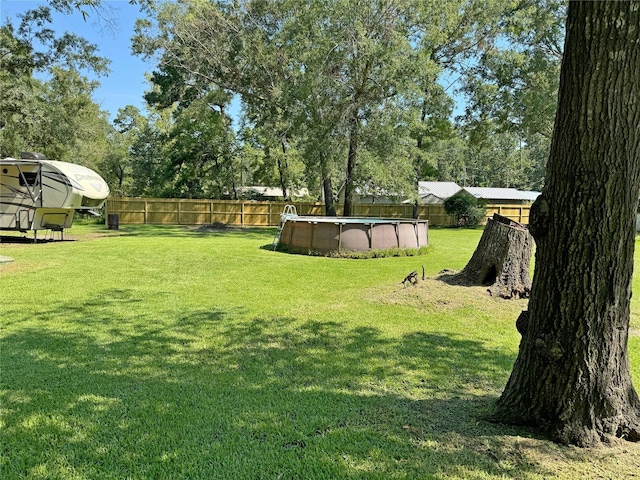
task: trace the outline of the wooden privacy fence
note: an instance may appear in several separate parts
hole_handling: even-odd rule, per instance
[[[271,202],[194,199],[176,199],[108,197],[106,207],[106,217],[116,214],[120,224],[192,225],[202,225],[218,223],[240,226],[277,226],[280,221],[280,215],[288,203],[295,206],[299,216],[324,216],[324,202]],[[414,218],[414,206],[410,204],[355,204],[353,217],[401,218]],[[430,205],[418,205],[418,218],[429,220],[430,226],[453,226],[456,219],[446,213],[443,206],[438,204]],[[487,217],[497,213],[523,223],[528,223],[530,205],[487,205]],[[342,206],[337,209],[340,216]]]
[[[494,212],[523,224],[528,224],[531,204],[522,204],[518,205],[504,204],[505,205],[497,204],[488,204],[486,207],[486,211],[485,216],[487,219],[492,217]]]

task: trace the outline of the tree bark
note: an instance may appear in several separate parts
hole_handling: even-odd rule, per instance
[[[337,216],[337,213],[333,197],[332,180],[330,176],[328,176],[323,179],[323,187],[325,199],[325,216],[329,217],[333,217]]]
[[[508,299],[528,298],[531,289],[530,268],[530,260],[532,255],[533,239],[526,227],[505,217],[495,214],[493,218],[489,219],[479,243],[473,255],[463,270],[455,275],[443,274],[440,278],[448,283],[468,285],[486,285],[491,295]]]
[[[565,51],[561,73],[558,108],[544,190],[531,210],[530,230],[536,241],[536,266],[528,312],[523,312],[517,323],[522,338],[512,374],[497,404],[495,419],[508,423],[533,425],[546,430],[559,442],[593,447],[617,437],[640,441],[640,401],[631,380],[627,347],[628,339],[636,212],[640,190],[640,1],[600,2],[575,2],[569,3]]]
[[[335,217],[337,214],[333,194],[332,178],[327,163],[327,159],[325,153],[320,151],[320,169],[322,178],[322,182],[325,206],[325,215]]]
[[[279,173],[280,181],[281,186],[283,194],[283,198],[285,202],[290,200],[290,196],[288,186],[288,173],[287,150],[286,142],[283,136],[282,138],[281,136],[280,141],[282,153],[282,162],[278,156],[277,159],[277,165]]]
[[[344,216],[348,217],[352,215],[353,211],[353,193],[354,189],[353,182],[353,176],[357,162],[358,136],[359,122],[356,110],[350,122],[349,135],[349,146],[347,167],[345,185]]]

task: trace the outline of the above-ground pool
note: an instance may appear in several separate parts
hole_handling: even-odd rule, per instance
[[[428,221],[413,219],[388,219],[372,218],[290,216],[284,219],[280,236],[280,243],[293,252],[302,253],[328,253],[334,251],[361,251],[378,250],[394,248],[419,248],[428,245]]]

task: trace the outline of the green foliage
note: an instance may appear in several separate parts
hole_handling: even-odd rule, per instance
[[[8,19],[0,28],[0,111],[0,156],[18,156],[21,151],[29,150],[41,152],[53,159],[78,163],[98,169],[108,150],[106,137],[112,132],[105,115],[90,97],[98,84],[87,79],[85,72],[101,75],[107,72],[108,60],[97,55],[97,47],[84,39],[70,33],[56,34],[51,25],[51,14],[48,7],[42,6],[21,15],[19,25],[16,29]]]
[[[233,132],[230,128],[230,119],[214,108],[216,91],[202,98],[194,100],[174,113],[174,122],[168,135],[166,148],[170,162],[171,182],[172,188],[171,197],[192,198],[223,198],[230,195],[237,197],[234,193],[227,191],[227,187],[235,185],[234,158],[232,149],[234,143]]]
[[[446,213],[455,217],[457,226],[478,226],[484,219],[486,210],[483,204],[474,197],[473,196],[463,192],[464,193],[458,193],[446,199],[444,203],[444,206]]]
[[[422,152],[421,168],[418,177],[421,180],[427,180],[450,181],[458,182],[463,185],[469,185],[468,180],[465,176],[466,166],[469,157],[467,145],[460,135],[456,133],[452,138],[437,140],[431,143],[429,147]]]
[[[443,64],[452,62],[473,45],[480,18],[489,21],[491,8],[479,8],[481,2],[465,2],[448,10],[445,18],[441,9],[408,0],[390,2],[311,2],[293,0],[285,2],[210,2],[188,1],[180,4],[166,3],[158,8],[154,19],[139,21],[133,49],[141,55],[150,57],[159,51],[163,59],[152,79],[159,89],[147,95],[147,100],[165,106],[198,92],[217,90],[232,92],[242,99],[246,120],[260,132],[266,160],[275,159],[279,183],[285,191],[303,179],[296,171],[293,151],[302,155],[307,185],[327,184],[334,175],[345,179],[346,199],[358,187],[373,183],[379,189],[415,194],[416,180],[434,169],[425,163],[425,152],[434,141],[452,137],[453,128],[449,119],[453,102],[437,83]],[[445,24],[455,39],[443,36],[430,27],[432,23]]]
[[[517,3],[512,10],[506,9],[502,17],[499,41],[489,43],[479,50],[476,64],[464,72],[462,89],[469,100],[463,120],[472,148],[483,148],[497,135],[509,134],[517,137],[521,146],[517,149],[529,159],[530,167],[520,173],[520,179],[512,183],[520,187],[540,189],[542,183],[555,115],[566,11],[566,2],[555,0],[527,0]]]
[[[240,186],[255,184],[279,186],[289,195],[293,189],[308,187],[312,198],[351,198],[357,190],[416,199],[418,179],[453,180],[466,184],[541,189],[555,105],[564,5],[557,1],[449,0],[441,4],[414,0],[356,2],[343,0],[262,2],[199,1],[163,2],[137,0],[146,17],[138,20],[132,46],[135,53],[158,62],[149,77],[152,86],[145,96],[149,112],[146,119],[136,118],[131,129],[116,119],[112,128],[90,98],[97,84],[86,79],[86,72],[105,74],[108,64],[91,44],[72,34],[59,34],[53,29],[49,7],[41,7],[27,13],[16,28],[8,22],[0,30],[3,54],[0,61],[0,155],[15,155],[24,150],[40,150],[57,159],[75,159],[100,170],[118,195],[134,195],[236,198]],[[96,0],[50,0],[49,6],[67,14],[81,14],[109,28],[115,17],[107,2]],[[467,110],[457,124],[453,117],[455,88],[467,98]],[[240,126],[234,126],[228,113],[233,98],[242,103]],[[126,112],[123,117],[141,117],[140,112]]]
[[[472,133],[472,139],[466,146],[466,161],[464,167],[466,175],[465,181],[467,185],[493,187],[517,188],[525,190],[533,190],[541,188],[542,178],[538,176],[544,173],[544,165],[546,161],[546,151],[539,151],[538,148],[548,148],[548,143],[538,136],[533,137],[530,145],[525,145],[523,139],[515,133],[500,131],[493,122],[486,122],[484,126],[488,129],[485,137],[479,138],[473,136],[479,132]]]
[[[398,257],[411,257],[425,255],[429,252],[429,247],[421,247],[419,248],[400,248],[380,249],[376,249],[369,251],[362,252],[346,251],[339,252],[337,251],[330,252],[328,256],[334,258],[363,259],[389,258]]]
[[[429,247],[411,248],[403,248],[375,249],[367,251],[332,251],[326,254],[322,254],[315,250],[309,250],[305,252],[291,252],[289,245],[277,244],[276,251],[287,253],[301,253],[313,256],[324,256],[332,258],[357,259],[394,258],[392,257],[409,257],[425,255],[429,252]]]

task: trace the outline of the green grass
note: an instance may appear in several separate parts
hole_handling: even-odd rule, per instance
[[[245,479],[430,478],[624,478],[639,472],[640,447],[633,443],[599,451],[560,447],[526,430],[487,423],[483,417],[501,392],[515,359],[519,338],[513,323],[527,301],[502,301],[485,296],[482,288],[453,287],[430,279],[405,288],[399,282],[414,269],[432,276],[444,268],[459,269],[465,265],[480,238],[481,230],[431,229],[429,251],[423,256],[358,260],[284,254],[269,249],[274,229],[206,232],[175,227],[125,226],[113,232],[96,225],[77,225],[68,234],[75,241],[37,244],[0,243],[0,255],[12,256],[16,262],[0,266],[0,334],[1,478],[72,479],[132,478]],[[640,302],[635,298],[632,307],[631,361],[635,383],[640,386]]]

